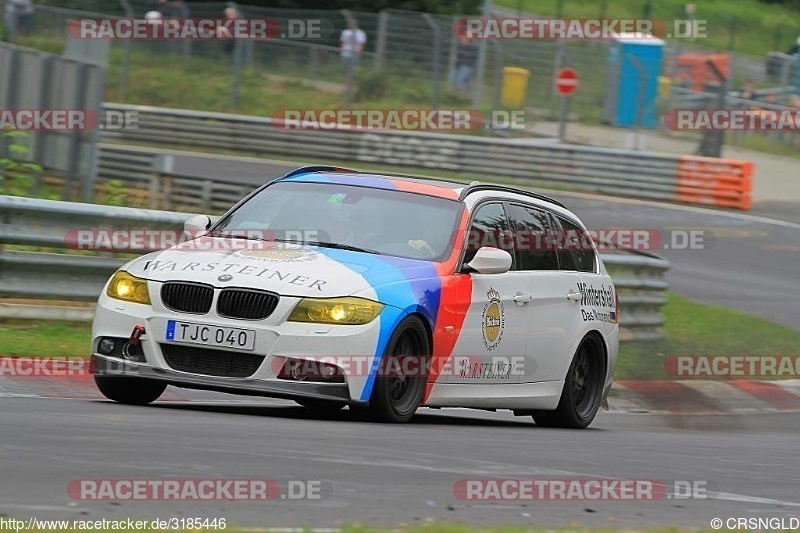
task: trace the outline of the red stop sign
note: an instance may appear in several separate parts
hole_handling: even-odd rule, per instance
[[[555,85],[556,88],[559,93],[564,96],[569,95],[577,89],[578,85],[578,74],[576,70],[569,67],[561,69],[556,76]]]

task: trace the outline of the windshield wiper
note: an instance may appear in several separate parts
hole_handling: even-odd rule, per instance
[[[282,242],[294,243],[320,247],[346,250],[380,255],[379,251],[346,244],[321,241],[294,241],[290,240],[276,239],[277,241]]]
[[[206,236],[221,238],[225,238],[245,240],[260,241],[267,241],[267,239],[260,238],[245,234],[225,233],[221,231],[215,231],[213,232],[209,232]]]

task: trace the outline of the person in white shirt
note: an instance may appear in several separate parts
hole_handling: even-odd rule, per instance
[[[350,19],[348,23],[347,29],[343,30],[340,37],[340,51],[343,70],[347,76],[351,76],[355,67],[364,49],[367,39],[365,32],[358,28],[355,20]]]

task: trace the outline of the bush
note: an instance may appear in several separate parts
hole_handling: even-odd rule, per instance
[[[386,94],[389,85],[388,76],[386,73],[376,70],[370,70],[368,71],[360,71],[356,73],[355,80],[356,88],[355,101],[365,101],[382,99]]]

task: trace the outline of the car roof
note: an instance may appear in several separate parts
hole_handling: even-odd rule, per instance
[[[482,191],[495,191],[522,195],[559,206],[564,207],[561,203],[547,196],[531,191],[504,185],[490,183],[476,182],[466,183],[460,181],[405,174],[387,174],[359,171],[338,167],[324,166],[300,167],[277,179],[276,181],[324,182],[389,189],[394,189],[457,200],[462,200],[471,193]]]

